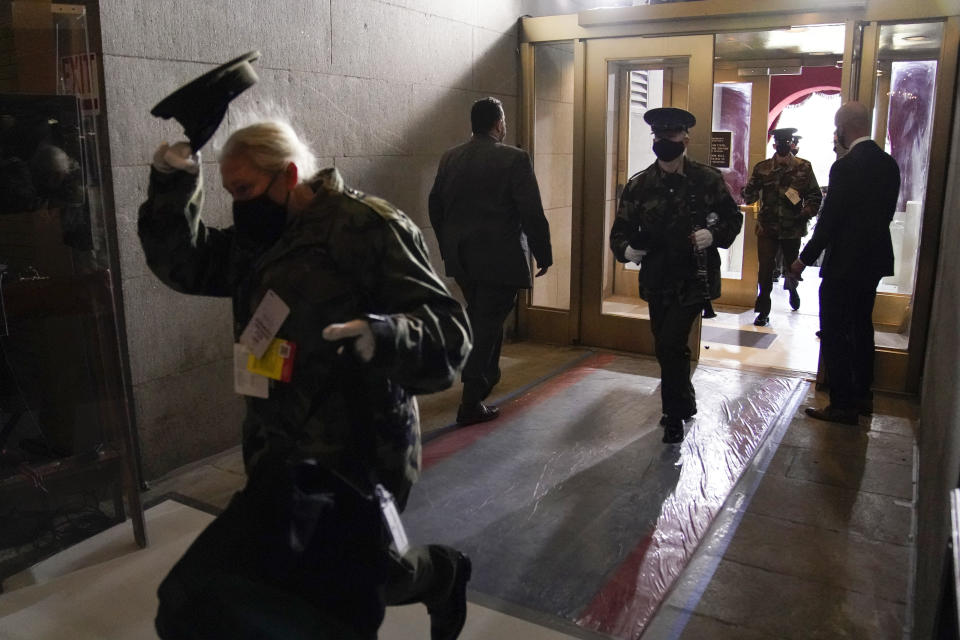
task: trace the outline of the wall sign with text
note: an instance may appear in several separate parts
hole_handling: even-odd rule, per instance
[[[710,156],[710,165],[717,168],[730,168],[731,164],[732,136],[732,132],[728,131],[714,131],[711,133]]]

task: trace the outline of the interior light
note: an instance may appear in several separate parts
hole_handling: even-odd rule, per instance
[[[905,41],[916,42],[926,41],[929,39],[927,36],[919,35],[915,35],[911,36],[906,36],[901,39]]]

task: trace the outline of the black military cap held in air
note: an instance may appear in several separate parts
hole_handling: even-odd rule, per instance
[[[651,127],[653,133],[673,131],[686,131],[691,127],[695,126],[697,120],[692,113],[682,109],[670,107],[650,109],[644,115],[644,119]]]
[[[169,95],[151,109],[151,115],[165,119],[174,118],[184,127],[184,132],[190,142],[192,151],[196,152],[210,139],[224,118],[230,101],[257,82],[258,78],[250,63],[258,59],[261,55],[259,51],[251,51],[228,62],[200,76]]]
[[[795,135],[798,130],[795,128],[779,128],[770,131],[770,135],[776,140],[781,141],[791,141]]]

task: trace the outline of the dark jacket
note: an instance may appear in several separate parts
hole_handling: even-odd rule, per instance
[[[826,252],[820,270],[821,277],[867,282],[874,282],[894,273],[894,259],[889,226],[895,212],[900,186],[900,172],[895,160],[870,139],[855,145],[848,154],[836,161],[831,168],[828,190],[818,221],[811,238],[800,255],[800,260],[807,265],[813,264],[822,252]]]
[[[373,471],[402,504],[420,469],[420,433],[414,393],[433,392],[450,386],[469,352],[471,336],[465,312],[431,267],[421,233],[408,217],[385,201],[345,187],[336,169],[327,169],[310,182],[317,195],[306,210],[290,218],[280,239],[268,248],[247,247],[232,229],[207,228],[200,218],[203,192],[201,178],[181,171],[166,175],[152,171],[147,201],[139,209],[139,233],[149,267],[165,284],[182,293],[233,297],[236,341],[266,292],[272,289],[291,309],[276,337],[297,343],[291,382],[270,381],[269,399],[247,398],[247,413],[243,429],[244,460],[249,471],[266,451],[286,450],[306,456],[362,486],[368,486]],[[373,362],[364,365],[337,354],[337,345],[323,340],[321,333],[326,324],[351,320],[369,313],[377,345]]]
[[[647,301],[651,295],[677,295],[682,304],[691,305],[719,297],[721,292],[720,258],[717,247],[728,248],[741,230],[743,217],[731,196],[719,171],[685,157],[682,174],[665,174],[656,161],[646,169],[631,177],[621,195],[616,218],[610,233],[610,248],[619,262],[627,262],[624,253],[628,245],[648,253],[642,258],[639,278],[639,295]],[[714,243],[706,249],[708,283],[706,287],[698,275],[697,257],[689,237],[695,228],[708,228],[713,232]],[[713,225],[706,220],[711,212],[718,216]]]
[[[471,140],[444,153],[429,198],[429,216],[438,240],[447,275],[465,280],[528,288],[532,285],[527,248],[527,242],[540,268],[552,265],[552,254],[548,222],[543,211],[538,187],[529,156],[526,151],[499,143],[485,135],[475,135]]]

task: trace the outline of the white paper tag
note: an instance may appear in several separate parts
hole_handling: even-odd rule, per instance
[[[251,372],[247,370],[247,366],[250,350],[241,344],[234,344],[234,385],[236,393],[264,399],[269,398],[269,379]]]
[[[286,318],[289,314],[290,309],[272,289],[267,291],[240,337],[240,343],[248,348],[257,358],[261,358]]]
[[[390,532],[393,543],[398,553],[402,556],[406,554],[409,549],[409,542],[406,534],[392,495],[386,488],[377,483],[375,491],[379,501],[384,520]]]
[[[795,205],[800,202],[800,197],[798,192],[791,186],[784,194],[791,203]]]

